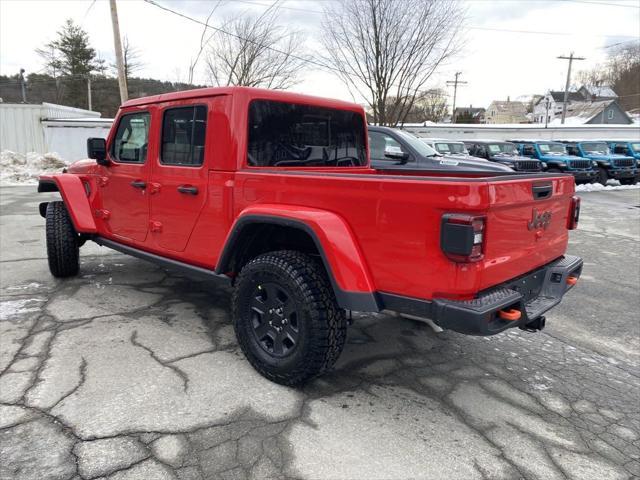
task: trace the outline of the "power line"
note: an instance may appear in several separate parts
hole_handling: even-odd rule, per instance
[[[452,123],[455,123],[455,115],[456,105],[457,89],[459,84],[461,85],[466,84],[469,82],[459,80],[459,76],[461,75],[461,72],[456,72],[454,76],[455,76],[455,80],[450,81],[452,80],[446,82],[446,85],[450,86],[453,85],[454,89],[453,101],[452,110]]]
[[[632,5],[628,5],[617,3],[604,2],[600,1],[578,0],[562,0],[565,2],[596,5],[610,6],[626,8],[631,8],[640,9],[640,6]]]
[[[253,40],[241,36],[218,27],[216,27],[177,11],[171,9],[158,3],[153,0],[145,0],[143,1],[156,7],[173,14],[188,20],[199,24],[205,27],[233,37],[243,41],[248,42],[261,47],[272,51],[298,60],[304,63],[310,64],[332,71],[336,72],[342,75],[346,74],[358,78],[355,74],[341,70],[332,66],[308,57],[304,57],[286,52],[283,51],[274,47],[268,46]],[[416,93],[423,94],[434,92],[433,88],[428,90],[416,90]],[[398,86],[393,84],[392,84],[389,86]]]

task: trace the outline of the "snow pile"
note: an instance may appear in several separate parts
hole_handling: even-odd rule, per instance
[[[576,185],[575,192],[583,192],[604,191],[619,190],[636,189],[640,189],[640,184],[632,185],[621,185],[619,184],[615,185],[609,184],[604,186],[599,183],[593,184],[586,184]]]
[[[39,175],[45,173],[49,173],[60,172],[67,164],[55,153],[38,154],[34,152],[30,152],[25,155],[7,150],[0,152],[0,184],[6,185],[19,184],[35,184]]]

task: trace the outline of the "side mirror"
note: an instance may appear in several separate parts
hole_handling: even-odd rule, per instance
[[[403,152],[399,147],[386,147],[384,153],[385,157],[398,160],[403,163],[407,162],[409,158],[409,154],[407,152]]]
[[[106,140],[103,138],[89,138],[87,141],[87,153],[89,158],[96,160],[97,163],[101,165],[107,166],[111,163],[106,159]]]

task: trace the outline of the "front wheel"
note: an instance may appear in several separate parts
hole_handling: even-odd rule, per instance
[[[77,275],[79,271],[79,238],[63,201],[48,202],[46,210],[46,240],[48,263],[51,274],[56,277],[67,277]]]
[[[601,185],[606,186],[609,177],[607,172],[605,168],[599,167],[598,169],[597,180]]]
[[[247,359],[258,372],[271,381],[290,386],[299,385],[331,368],[341,353],[346,337],[346,320],[344,310],[339,308],[325,273],[320,265],[308,255],[293,251],[276,251],[258,256],[244,266],[237,279],[232,300],[233,321],[237,339]]]

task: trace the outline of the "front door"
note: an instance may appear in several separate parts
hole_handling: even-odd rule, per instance
[[[149,139],[150,114],[145,111],[123,114],[119,120],[118,127],[109,147],[109,157],[111,164],[105,168],[105,174],[102,178],[100,184],[102,203],[108,231],[115,236],[138,242],[144,242],[147,236],[150,206],[147,185],[149,174],[149,164],[147,158]]]
[[[160,112],[162,119],[162,126],[159,151],[154,162],[151,177],[151,209],[150,228],[154,243],[164,249],[179,252],[184,251],[207,197],[208,170],[205,161],[205,142],[207,122],[207,107],[201,103],[187,106],[169,107]]]

